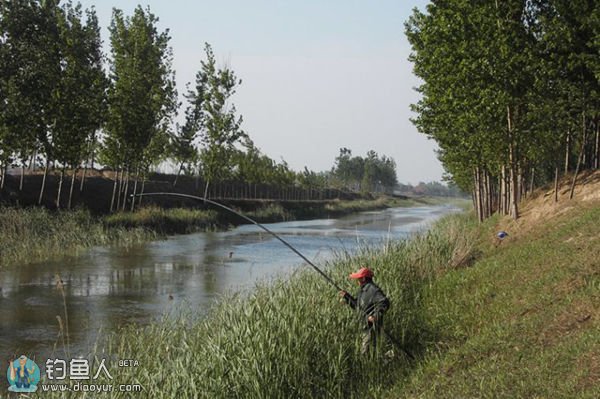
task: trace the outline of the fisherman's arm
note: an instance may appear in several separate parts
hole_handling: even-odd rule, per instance
[[[356,307],[356,300],[352,295],[345,291],[340,291],[339,295],[351,308],[355,309]]]

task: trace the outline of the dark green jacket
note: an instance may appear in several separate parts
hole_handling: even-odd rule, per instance
[[[353,309],[357,309],[360,313],[362,318],[364,318],[366,328],[374,327],[367,321],[368,316],[374,316],[375,320],[375,327],[380,327],[383,322],[383,316],[385,312],[390,306],[390,302],[381,289],[374,283],[370,281],[361,286],[356,298],[347,293],[344,295],[344,299]]]

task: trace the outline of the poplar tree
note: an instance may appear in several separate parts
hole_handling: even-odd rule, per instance
[[[2,99],[0,129],[2,136],[2,169],[4,173],[8,163],[18,160],[23,170],[39,149],[46,157],[46,166],[39,198],[40,204],[43,196],[48,165],[52,158],[52,127],[56,121],[56,87],[60,77],[60,53],[58,19],[58,1],[8,0],[0,0],[0,27],[2,46],[1,77]]]
[[[80,5],[74,6],[70,1],[62,9],[63,16],[60,21],[61,57],[61,74],[56,93],[56,122],[53,127],[53,151],[55,159],[62,165],[56,202],[57,207],[61,206],[61,193],[65,168],[69,167],[73,170],[67,208],[71,207],[73,189],[76,174],[81,163],[87,156],[87,149],[95,140],[95,134],[102,124],[105,114],[105,92],[107,83],[102,66],[102,59],[100,35],[97,18],[93,10],[87,12],[87,21],[83,23],[83,13]]]
[[[425,13],[415,10],[406,25],[406,34],[414,50],[410,58],[414,65],[414,73],[424,81],[418,89],[423,98],[412,107],[418,116],[413,120],[419,131],[436,140],[440,149],[438,155],[450,177],[463,191],[471,191],[480,221],[496,211],[519,216],[518,204],[520,199],[532,190],[536,181],[546,182],[553,176],[557,182],[560,158],[564,159],[566,172],[573,157],[578,158],[573,185],[580,165],[590,167],[598,157],[589,140],[595,130],[598,141],[598,76],[594,72],[598,64],[597,22],[600,9],[596,2],[586,0],[575,2],[563,0],[542,1],[508,0],[483,3],[457,0],[430,3]]]
[[[228,102],[236,92],[236,88],[241,82],[229,67],[217,67],[215,57],[211,47],[207,42],[205,46],[206,60],[201,62],[201,68],[196,79],[206,83],[202,101],[203,127],[200,136],[202,147],[200,154],[202,170],[206,183],[204,196],[208,194],[209,183],[230,176],[232,166],[231,161],[236,149],[235,145],[248,136],[241,130],[242,116],[236,116],[236,107]]]
[[[134,188],[135,193],[141,168],[153,161],[145,158],[149,156],[158,157],[157,151],[148,151],[150,145],[166,137],[171,118],[177,106],[174,73],[172,69],[172,52],[168,44],[170,39],[168,31],[159,32],[157,28],[158,18],[148,10],[138,6],[131,17],[124,17],[122,10],[114,9],[110,28],[112,61],[110,71],[111,86],[108,95],[109,112],[106,127],[107,134],[104,140],[103,159],[113,165],[117,173],[115,181],[111,211],[114,207],[117,183],[120,185],[119,194],[123,194],[122,206],[124,210],[129,190],[129,176],[133,171],[136,176]],[[166,156],[167,146],[163,146],[161,152]],[[116,204],[121,204],[119,195]]]

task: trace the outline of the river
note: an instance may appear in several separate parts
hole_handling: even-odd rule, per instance
[[[229,231],[178,235],[128,248],[116,247],[95,247],[75,257],[22,265],[1,271],[0,284],[0,356],[6,361],[24,353],[35,359],[64,354],[64,346],[60,335],[58,315],[64,320],[64,301],[69,319],[70,356],[86,356],[92,349],[100,334],[113,331],[128,323],[145,324],[176,309],[190,308],[198,315],[204,314],[214,300],[226,292],[243,290],[272,277],[285,275],[305,266],[301,259],[278,241],[254,225],[243,225]],[[427,206],[407,208],[392,208],[381,211],[360,213],[336,219],[323,219],[266,224],[268,228],[280,235],[317,265],[322,265],[340,252],[353,252],[361,246],[382,244],[390,240],[405,238],[414,232],[425,228],[440,216],[458,210],[450,206]],[[62,292],[57,287],[57,276],[64,288]]]

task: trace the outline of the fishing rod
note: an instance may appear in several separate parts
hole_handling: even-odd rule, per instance
[[[251,218],[223,204],[203,197],[180,193],[160,192],[155,192],[153,193],[146,193],[132,194],[131,197],[154,196],[173,196],[202,201],[213,205],[219,207],[232,213],[257,226],[273,236],[300,257],[325,279],[325,280],[339,291],[348,292],[337,285],[333,279],[319,268],[294,247],[278,235],[260,223],[257,222]],[[403,347],[397,339],[390,335],[387,331],[382,329],[382,330],[389,340],[406,354],[412,361],[416,358],[407,350]],[[354,301],[355,299],[351,294],[350,296]]]

